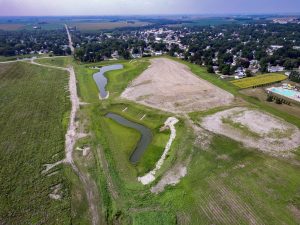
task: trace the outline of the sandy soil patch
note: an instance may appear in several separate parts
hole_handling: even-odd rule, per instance
[[[263,112],[242,107],[237,107],[228,110],[222,111],[204,118],[201,124],[204,128],[215,133],[224,135],[235,140],[243,143],[247,147],[256,148],[263,151],[275,154],[282,153],[296,148],[300,146],[300,131],[297,127],[271,115]]]
[[[177,118],[173,117],[169,117],[166,121],[164,125],[160,130],[162,131],[170,128],[171,132],[169,140],[166,145],[163,153],[161,157],[156,164],[154,169],[145,175],[141,177],[138,177],[138,181],[139,181],[144,185],[145,185],[149,184],[155,180],[155,176],[157,171],[160,169],[164,162],[169,151],[174,140],[176,136],[176,131],[175,124],[179,122],[179,121]],[[185,171],[185,173],[184,176],[186,173]]]
[[[186,112],[199,111],[230,104],[235,99],[233,95],[225,91],[198,77],[191,72],[187,66],[169,59],[163,58],[151,59],[151,66],[132,82],[128,88],[122,93],[121,97],[130,100],[155,108],[175,113]]]
[[[180,182],[181,178],[185,177],[187,173],[187,169],[186,166],[181,165],[177,165],[175,166],[163,175],[162,179],[154,186],[151,188],[151,192],[157,194],[164,191],[164,189],[167,185],[171,185],[174,186],[178,183]]]

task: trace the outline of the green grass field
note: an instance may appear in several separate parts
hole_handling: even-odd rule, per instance
[[[46,163],[53,163],[64,158],[64,141],[67,124],[67,118],[70,107],[70,103],[64,88],[68,83],[68,74],[62,71],[45,68],[20,62],[20,63],[6,64],[0,65],[0,108],[0,163],[1,167],[0,174],[0,220],[2,224],[57,224],[57,220],[61,224],[69,224],[71,220],[70,197],[70,183],[67,178],[65,169],[61,164],[50,172],[57,172],[51,176],[41,173]],[[51,188],[60,183],[62,186],[61,192],[62,200],[54,200],[50,198]]]
[[[79,83],[79,94],[82,100],[91,104],[82,108],[83,117],[88,121],[87,129],[91,131],[94,135],[91,141],[94,147],[94,155],[98,155],[102,151],[108,163],[107,171],[103,170],[99,158],[95,164],[96,168],[92,176],[99,181],[98,185],[103,201],[103,208],[107,214],[107,220],[112,222],[117,220],[123,224],[246,224],[254,222],[261,224],[297,224],[297,219],[289,208],[300,205],[300,179],[298,175],[299,167],[286,160],[263,154],[255,150],[246,148],[231,139],[217,135],[213,135],[208,150],[203,150],[199,145],[194,144],[195,136],[184,117],[179,117],[181,121],[176,127],[178,133],[174,143],[165,163],[158,174],[158,181],[167,169],[176,163],[184,162],[187,158],[191,159],[188,169],[188,175],[177,185],[167,187],[165,191],[157,195],[150,193],[149,186],[143,186],[137,182],[137,176],[152,167],[161,154],[161,149],[168,138],[168,133],[159,133],[158,129],[169,115],[119,98],[121,93],[131,80],[148,67],[148,63],[139,61],[133,64],[125,61],[119,62],[103,62],[98,64],[124,63],[125,69],[106,73],[109,83],[107,87],[111,94],[108,100],[100,101],[98,97],[98,91],[91,75],[97,71],[89,69],[89,65],[77,65],[76,70]],[[106,112],[115,112],[135,122],[139,122],[152,129],[156,137],[138,165],[131,165],[128,158],[139,138],[139,134],[134,130],[124,127],[105,117]],[[265,105],[264,103],[239,93],[239,89],[229,82],[223,81],[213,75],[206,73],[206,68],[184,62],[198,76],[232,93],[245,101],[241,104],[256,108],[260,108],[278,116],[300,127],[300,121],[292,116]],[[195,112],[190,115],[193,120],[198,121],[204,116],[223,109],[218,108],[203,112]],[[295,160],[299,160],[300,149],[297,149]],[[143,114],[147,114],[145,120],[139,121]],[[118,198],[114,198],[112,193],[118,193]]]

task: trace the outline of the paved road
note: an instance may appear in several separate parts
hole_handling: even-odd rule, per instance
[[[73,44],[70,32],[69,31],[68,27],[65,23],[65,26],[67,33],[69,41],[69,46],[71,50],[72,54],[74,54],[75,50],[73,46]]]

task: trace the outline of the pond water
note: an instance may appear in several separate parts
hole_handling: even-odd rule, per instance
[[[130,157],[130,162],[134,164],[138,162],[147,148],[150,143],[151,143],[152,139],[152,133],[150,129],[142,125],[128,120],[121,116],[117,114],[112,113],[108,113],[106,116],[107,118],[111,118],[112,119],[116,122],[124,126],[132,128],[136,130],[141,133],[141,137],[134,151]]]
[[[106,88],[107,83],[107,79],[104,74],[109,71],[117,70],[122,69],[123,69],[123,65],[119,64],[114,64],[116,65],[102,66],[104,67],[100,68],[100,71],[94,74],[93,77],[98,87],[100,94],[100,95],[102,99],[106,98],[108,94],[105,88]]]

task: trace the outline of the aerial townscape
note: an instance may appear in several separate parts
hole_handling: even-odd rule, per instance
[[[60,1],[0,0],[0,225],[212,225],[264,225],[300,225],[300,3],[293,0],[246,1],[198,0],[155,0],[149,1],[127,0],[93,1],[71,0]]]

